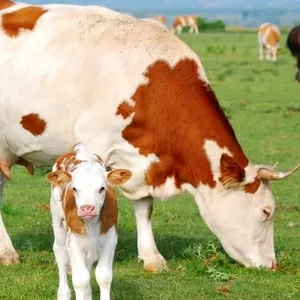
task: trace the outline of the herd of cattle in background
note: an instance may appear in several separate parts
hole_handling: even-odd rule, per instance
[[[133,203],[136,225],[138,258],[143,262],[144,270],[155,273],[168,268],[167,261],[159,251],[153,234],[151,218],[155,198],[166,199],[187,191],[193,196],[202,218],[211,231],[216,235],[225,251],[231,258],[247,267],[265,267],[273,271],[278,268],[274,245],[273,220],[276,204],[269,182],[283,180],[293,174],[300,168],[300,164],[284,172],[276,171],[274,166],[251,162],[246,155],[208,80],[205,69],[198,55],[164,26],[165,18],[161,17],[146,21],[99,6],[62,5],[58,4],[38,5],[2,0],[0,4],[0,36],[2,57],[0,63],[0,204],[6,179],[11,179],[11,169],[15,164],[24,165],[32,175],[34,167],[53,167],[46,177],[51,186],[51,211],[54,236],[53,250],[58,268],[59,283],[57,293],[57,300],[71,300],[66,271],[70,270],[77,300],[92,300],[90,281],[93,263],[97,262],[96,279],[101,291],[101,300],[110,300],[110,291],[113,274],[113,261],[117,240],[118,202],[112,187],[118,186],[121,193]],[[259,57],[275,61],[278,54],[280,34],[277,26],[265,23],[258,28]],[[19,256],[6,229],[0,212],[0,264],[10,265],[19,262]],[[197,16],[184,16],[175,18],[171,31],[179,34],[185,26],[190,26],[190,32],[198,34]],[[300,77],[299,26],[289,33],[287,46],[298,61],[297,81]],[[88,19],[92,15],[92,24],[87,24],[88,30],[78,36],[78,23],[83,28]]]
[[[264,23],[259,26],[257,32],[258,36],[259,54],[259,59],[261,60],[265,59],[275,61],[277,60],[280,49],[280,30],[277,25],[270,23]],[[194,15],[187,15],[183,16],[176,16],[171,26],[170,31],[176,34],[181,34],[184,27],[189,27],[189,33],[199,34],[198,17]],[[296,57],[297,61],[297,66],[298,70],[296,74],[296,80],[300,83],[300,26],[295,26],[289,33],[286,44],[292,55]],[[151,18],[167,28],[166,25],[167,17],[160,15],[156,15]]]

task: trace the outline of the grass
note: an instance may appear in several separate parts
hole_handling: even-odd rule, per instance
[[[273,184],[273,189],[278,205],[275,217],[275,244],[280,269],[275,273],[262,270],[248,270],[231,260],[224,252],[215,236],[209,231],[199,215],[198,209],[190,196],[183,195],[166,202],[156,201],[153,217],[154,230],[158,246],[161,252],[169,262],[170,272],[156,275],[145,273],[136,258],[136,229],[132,206],[127,200],[120,198],[119,243],[116,251],[112,299],[125,300],[166,300],[225,299],[300,299],[300,217],[298,199],[298,185],[300,177],[299,173],[290,178]],[[182,39],[188,43],[200,56],[212,86],[215,90],[221,104],[224,108],[249,159],[254,162],[270,164],[280,162],[278,168],[283,169],[291,167],[300,161],[298,152],[300,147],[300,110],[299,85],[294,81],[295,61],[284,48],[277,63],[258,61],[258,50],[255,32],[228,32],[226,33],[203,33],[198,36],[183,35]],[[41,170],[33,177],[28,176],[22,168],[16,166],[13,171],[13,180],[6,185],[4,202],[2,207],[4,221],[18,251],[22,258],[22,264],[0,268],[0,300],[38,300],[56,299],[57,273],[52,250],[53,237],[48,209],[49,197],[49,187]],[[92,282],[94,299],[100,295],[94,276]],[[284,47],[286,35],[281,39]]]

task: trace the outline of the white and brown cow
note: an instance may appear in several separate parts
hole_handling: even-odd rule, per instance
[[[275,25],[270,23],[262,23],[258,29],[258,33],[259,55],[259,59],[262,60],[264,59],[264,51],[266,52],[265,56],[267,60],[269,60],[276,61],[278,57],[280,45],[279,46],[280,38],[280,32],[279,28]]]
[[[97,282],[100,287],[101,295],[100,300],[110,300],[110,289],[113,273],[113,262],[115,250],[117,243],[117,228],[118,208],[116,196],[113,187],[123,184],[131,177],[131,171],[119,169],[107,172],[102,160],[98,155],[89,152],[82,143],[77,143],[71,152],[66,153],[58,157],[51,171],[47,176],[47,180],[52,184],[50,204],[54,236],[53,250],[58,268],[59,278],[59,284],[57,295],[57,300],[71,300],[71,294],[67,279],[67,267],[70,262],[72,273],[72,282],[75,290],[76,300],[92,300],[92,293],[90,283],[90,276],[93,264],[97,262],[95,273]]]
[[[220,241],[227,253],[234,259],[247,266],[260,266],[275,267],[276,261],[273,240],[273,218],[275,203],[269,181],[282,179],[293,173],[299,166],[287,172],[276,172],[269,167],[252,163],[246,156],[210,85],[202,64],[196,53],[176,36],[151,22],[146,22],[99,6],[47,5],[35,6],[19,4],[6,0],[0,12],[1,31],[0,76],[0,168],[7,171],[1,177],[1,190],[12,166],[21,158],[37,167],[52,166],[56,158],[71,149],[72,145],[80,141],[84,143],[89,151],[99,154],[108,168],[131,170],[132,176],[120,189],[125,196],[133,201],[137,226],[139,258],[144,261],[144,268],[153,272],[166,267],[166,261],[157,249],[152,230],[151,217],[153,197],[168,198],[187,191],[194,197],[204,221]],[[18,261],[18,255],[0,217],[0,261],[7,264]]]
[[[174,20],[171,28],[171,32],[178,34],[180,34],[185,26],[190,28],[189,33],[193,33],[197,34],[199,33],[198,22],[198,17],[196,16],[190,15],[186,15],[184,16],[177,16]]]

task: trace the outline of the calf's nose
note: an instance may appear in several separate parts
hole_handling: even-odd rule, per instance
[[[90,213],[94,211],[95,210],[95,206],[91,205],[82,205],[80,208],[81,211],[85,213]]]

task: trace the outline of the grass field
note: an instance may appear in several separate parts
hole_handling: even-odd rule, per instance
[[[171,272],[155,275],[144,272],[142,266],[137,262],[136,229],[132,206],[128,201],[120,198],[119,239],[115,260],[114,277],[112,289],[112,300],[155,300],[237,299],[300,299],[300,206],[298,202],[300,176],[300,171],[290,178],[273,184],[273,189],[277,202],[277,210],[275,216],[275,244],[280,269],[275,273],[262,270],[248,270],[231,260],[224,252],[215,236],[209,231],[199,215],[198,209],[190,196],[185,195],[166,202],[156,201],[153,217],[154,230],[158,246],[161,252],[169,262]],[[224,108],[249,159],[254,162],[270,164],[280,162],[278,169],[285,169],[293,166],[300,161],[299,151],[300,145],[300,85],[294,81],[295,61],[284,48],[277,63],[258,61],[258,49],[255,33],[231,33],[204,33],[197,36],[182,35],[182,39],[188,43],[200,56],[212,85],[216,92],[220,102]],[[13,171],[13,180],[6,185],[2,209],[4,219],[15,246],[22,258],[22,264],[0,268],[0,300],[39,300],[56,299],[57,281],[58,277],[52,251],[53,237],[48,209],[49,197],[49,188],[41,169],[34,178],[26,174],[25,170],[16,167]],[[99,295],[98,286],[93,276],[92,286],[95,300]],[[287,36],[282,36],[283,48]]]

